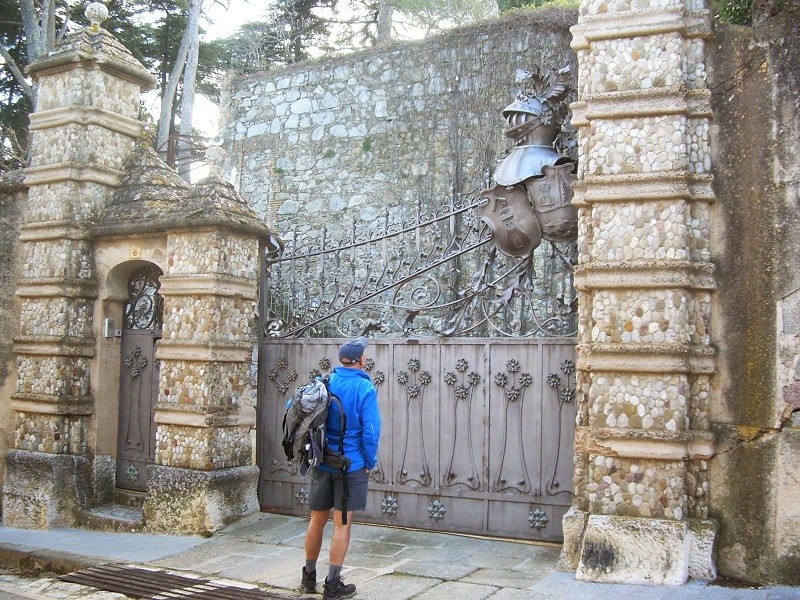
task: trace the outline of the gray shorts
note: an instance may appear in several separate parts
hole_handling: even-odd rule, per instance
[[[343,474],[339,471],[331,472],[313,468],[308,471],[311,482],[308,504],[311,511],[315,511],[335,509],[343,511]],[[347,511],[362,511],[366,508],[368,484],[368,473],[364,468],[347,473],[347,477],[349,497],[347,501]]]

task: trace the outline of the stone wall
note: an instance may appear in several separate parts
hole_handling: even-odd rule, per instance
[[[718,228],[714,240],[719,291],[716,296],[715,343],[719,351],[719,403],[713,407],[712,422],[718,441],[718,455],[711,463],[710,511],[722,523],[718,543],[718,566],[721,573],[753,581],[800,582],[800,451],[800,221],[798,187],[800,180],[798,156],[800,87],[797,65],[800,60],[799,10],[796,4],[752,27],[717,27],[710,53],[716,145],[714,156]]]
[[[303,230],[327,226],[335,238],[356,219],[360,223],[374,223],[388,210],[390,223],[399,221],[417,206],[418,199],[434,207],[452,195],[482,188],[486,174],[507,149],[501,112],[516,96],[515,69],[556,68],[571,65],[577,77],[568,28],[577,18],[573,11],[554,9],[518,13],[502,19],[459,29],[431,39],[348,55],[340,58],[298,65],[284,70],[233,81],[223,106],[228,107],[223,133],[234,162],[232,167],[239,193],[283,236],[296,224]]]
[[[22,213],[27,205],[27,188],[22,184],[22,173],[14,173],[0,178],[0,398],[10,397],[15,384],[14,367],[12,352],[12,338],[18,328],[19,318],[19,304],[16,300],[14,293],[19,276],[20,247],[19,242],[19,228]],[[13,447],[14,433],[14,420],[10,405],[4,402],[0,406],[0,455],[7,449]],[[0,461],[0,483],[5,479],[5,461]]]

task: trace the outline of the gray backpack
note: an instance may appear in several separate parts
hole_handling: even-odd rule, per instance
[[[283,433],[282,445],[287,459],[299,465],[301,474],[305,476],[309,468],[323,463],[341,470],[346,473],[350,465],[350,461],[344,454],[344,437],[346,429],[346,417],[339,398],[329,392],[328,386],[329,380],[327,375],[297,388],[293,392],[291,402],[284,416],[282,425]],[[326,424],[329,407],[332,402],[337,405],[341,419],[339,435],[339,452],[333,450],[327,445]]]

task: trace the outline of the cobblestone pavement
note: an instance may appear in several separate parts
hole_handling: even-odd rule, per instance
[[[347,582],[357,584],[357,598],[381,600],[467,600],[489,598],[496,600],[800,600],[800,587],[732,588],[694,581],[682,586],[640,586],[578,582],[572,574],[555,571],[560,546],[547,545],[357,524],[353,526],[351,547],[343,574]],[[34,531],[0,527],[0,563],[8,568],[15,564],[29,569],[27,577],[9,570],[0,577],[0,599],[78,600],[121,600],[126,596],[57,580],[57,574],[108,563],[135,565],[230,582],[301,597],[297,589],[304,557],[303,542],[307,519],[260,512],[208,537],[95,532],[81,529]],[[329,525],[318,572],[327,572],[325,553],[332,531]]]

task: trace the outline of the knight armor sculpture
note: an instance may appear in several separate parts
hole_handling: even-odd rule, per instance
[[[540,88],[530,93],[522,93],[502,111],[507,125],[505,135],[514,141],[514,146],[492,175],[496,186],[482,192],[478,210],[480,218],[490,226],[497,248],[509,257],[524,257],[534,250],[543,239],[553,242],[567,242],[577,239],[577,209],[571,205],[572,196],[571,185],[576,178],[576,162],[556,152],[554,145],[562,125],[565,112],[557,103],[564,103],[571,89],[569,81],[569,67],[554,72],[548,80],[534,73],[523,73],[527,79],[534,79]]]

